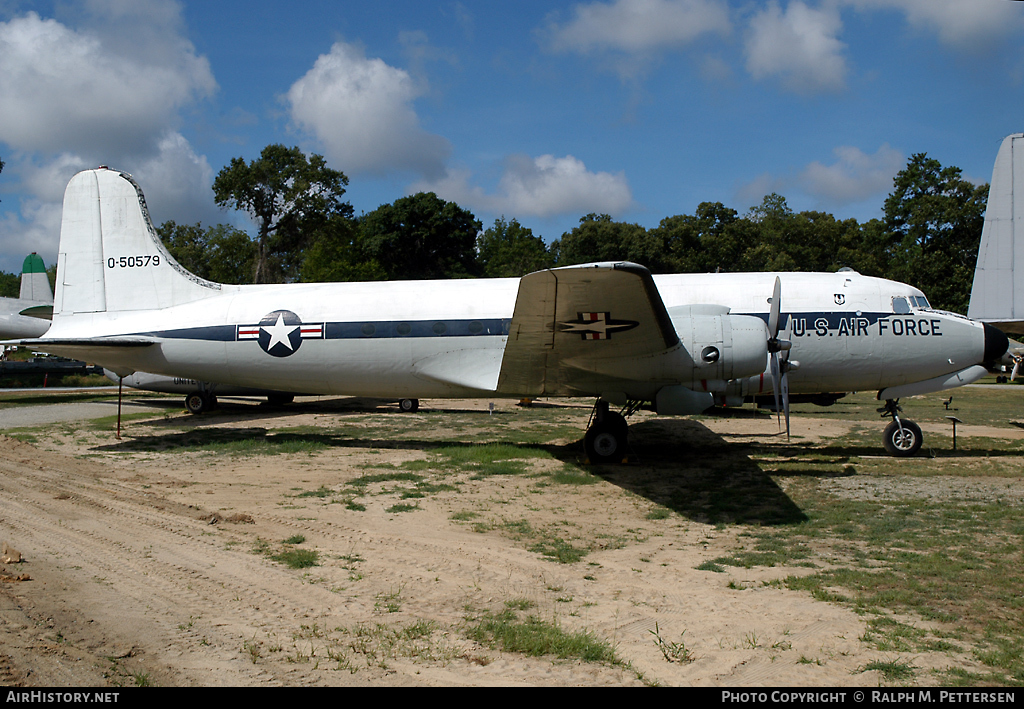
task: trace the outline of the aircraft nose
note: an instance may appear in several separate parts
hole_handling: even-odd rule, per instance
[[[997,328],[986,323],[983,323],[985,344],[984,362],[994,362],[1000,359],[1009,350],[1009,341],[1007,335]]]

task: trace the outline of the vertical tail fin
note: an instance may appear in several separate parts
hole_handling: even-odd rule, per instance
[[[1013,134],[1003,140],[995,162],[968,313],[970,318],[984,322],[997,323],[1006,331],[1024,332],[1024,134]],[[1019,193],[1015,189],[1018,184],[1022,187]],[[1020,279],[1014,277],[1019,271]]]
[[[78,173],[69,183],[65,193],[58,258],[56,294],[54,301],[54,318],[79,313],[111,312],[159,309],[190,302],[220,294],[222,285],[201,279],[180,266],[166,250],[154,231],[141,189],[128,174],[103,168]]]
[[[50,303],[53,303],[53,294],[42,258],[34,252],[25,258],[22,269],[19,299]]]

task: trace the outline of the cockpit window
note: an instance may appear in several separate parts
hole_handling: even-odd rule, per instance
[[[895,314],[909,314],[911,311],[910,305],[905,297],[894,297],[892,301],[893,303],[893,310]]]
[[[919,308],[929,309],[930,306],[925,296],[912,296],[911,299],[915,306]]]

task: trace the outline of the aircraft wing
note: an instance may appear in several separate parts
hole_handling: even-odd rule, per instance
[[[588,264],[535,272],[521,279],[498,382],[498,392],[526,395],[562,395],[589,394],[613,382],[646,381],[651,377],[643,364],[678,347],[679,339],[649,270],[636,264],[623,262]]]

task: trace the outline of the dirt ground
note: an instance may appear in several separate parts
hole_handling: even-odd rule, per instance
[[[428,458],[421,444],[381,448],[379,433],[319,450],[269,455],[217,454],[175,449],[126,452],[110,432],[65,424],[28,443],[0,435],[0,540],[22,554],[24,561],[0,566],[0,686],[271,686],[322,685],[458,686],[463,685],[878,686],[882,678],[862,667],[883,655],[862,641],[865,620],[850,610],[768,583],[808,569],[730,567],[722,574],[695,568],[733,549],[739,529],[675,515],[658,519],[645,495],[603,478],[593,484],[540,487],[530,475],[464,477],[459,484],[410,501],[415,509],[402,511],[399,483],[377,483],[352,505],[350,481],[393,465]],[[474,620],[507,607],[523,608],[569,632],[585,631],[611,644],[621,662],[612,664],[502,652],[470,638]],[[515,536],[502,521],[526,521],[535,529],[563,527],[602,541],[577,563],[556,563]],[[723,440],[777,438],[776,422],[763,418],[704,421],[698,428]],[[323,425],[329,417],[316,411],[267,412],[259,406],[258,426],[264,429]],[[318,551],[320,565],[296,570],[270,557],[298,537],[293,547]],[[256,406],[214,414],[205,425],[227,429],[253,427]],[[843,424],[806,418],[800,422],[806,441],[833,434]],[[125,425],[124,440],[153,435],[154,426],[139,420]],[[671,663],[661,650],[686,647],[695,660]],[[429,402],[434,408],[481,409],[481,402]],[[582,404],[566,414],[583,430],[590,410]],[[947,665],[948,656],[917,657],[919,667]],[[514,402],[498,403],[498,414],[515,417]],[[424,416],[388,411],[378,416]]]

